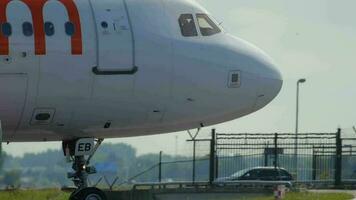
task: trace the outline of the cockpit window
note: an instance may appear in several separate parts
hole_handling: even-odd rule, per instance
[[[179,23],[181,30],[182,35],[186,37],[191,37],[196,36],[198,35],[194,20],[194,19],[192,14],[182,14],[179,18]]]
[[[210,36],[221,32],[221,29],[207,16],[209,15],[203,14],[197,14],[197,20],[199,25],[200,31],[203,36]]]

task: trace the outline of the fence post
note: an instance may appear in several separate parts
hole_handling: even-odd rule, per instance
[[[210,163],[209,172],[209,183],[212,184],[214,180],[215,174],[214,176],[215,168],[215,142],[216,134],[215,129],[212,129],[211,135],[210,150],[210,161],[209,165]]]
[[[268,165],[268,156],[267,151],[268,145],[266,145],[264,149],[264,166],[267,167]]]
[[[317,165],[316,157],[315,146],[313,145],[312,161],[312,180],[316,180],[316,166],[317,168],[316,163]]]
[[[277,168],[278,164],[278,135],[279,134],[275,133],[274,140],[274,167]]]
[[[214,154],[215,160],[214,158],[215,163],[214,161],[215,165],[215,171],[214,176],[215,174],[214,179],[214,180],[218,178],[219,172],[218,173],[219,169],[219,161],[217,153],[217,149],[215,146]],[[216,147],[216,143],[215,141],[215,145]]]
[[[192,165],[193,163],[192,170],[192,182],[195,183],[196,173],[196,141],[197,140],[193,139],[193,161]]]
[[[335,167],[335,186],[337,187],[341,186],[342,182],[341,178],[342,176],[342,144],[341,133],[341,129],[339,128],[337,133],[336,136],[336,150]]]
[[[159,158],[159,175],[158,173],[159,177],[158,178],[160,184],[162,180],[162,151],[160,151]]]

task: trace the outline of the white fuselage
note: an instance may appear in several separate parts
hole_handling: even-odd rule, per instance
[[[219,123],[238,118],[253,112],[265,106],[279,93],[282,85],[282,79],[271,60],[262,51],[250,44],[223,31],[209,36],[203,36],[196,14],[210,14],[193,1],[183,0],[47,0],[30,1],[13,0],[6,4],[0,3],[0,9],[6,12],[6,20],[0,18],[2,29],[0,40],[0,114],[4,135],[3,141],[42,141],[63,140],[82,137],[111,138],[144,135],[184,130]],[[197,32],[196,36],[183,36],[179,20],[183,13],[193,15]],[[32,25],[33,33],[25,27],[24,22],[28,22]],[[5,32],[11,24],[11,34]],[[32,5],[42,1],[44,6]],[[43,16],[32,12],[41,12],[41,7]]]

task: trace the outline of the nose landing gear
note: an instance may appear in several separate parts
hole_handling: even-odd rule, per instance
[[[89,166],[91,159],[103,140],[104,139],[84,138],[68,141],[62,141],[62,146],[64,154],[69,162],[73,162],[72,168],[75,172],[68,173],[67,177],[71,179],[77,188],[70,196],[69,200],[107,200],[105,193],[99,189],[94,187],[88,187],[88,175],[96,173],[96,169],[92,166]]]

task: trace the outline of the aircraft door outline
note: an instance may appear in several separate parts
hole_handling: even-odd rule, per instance
[[[98,0],[91,0],[96,26],[98,45],[97,53],[98,55],[98,65],[92,69],[93,73],[97,75],[133,75],[138,71],[138,67],[135,64],[135,51],[134,36],[125,0],[121,0],[117,1],[109,0],[104,4]]]

